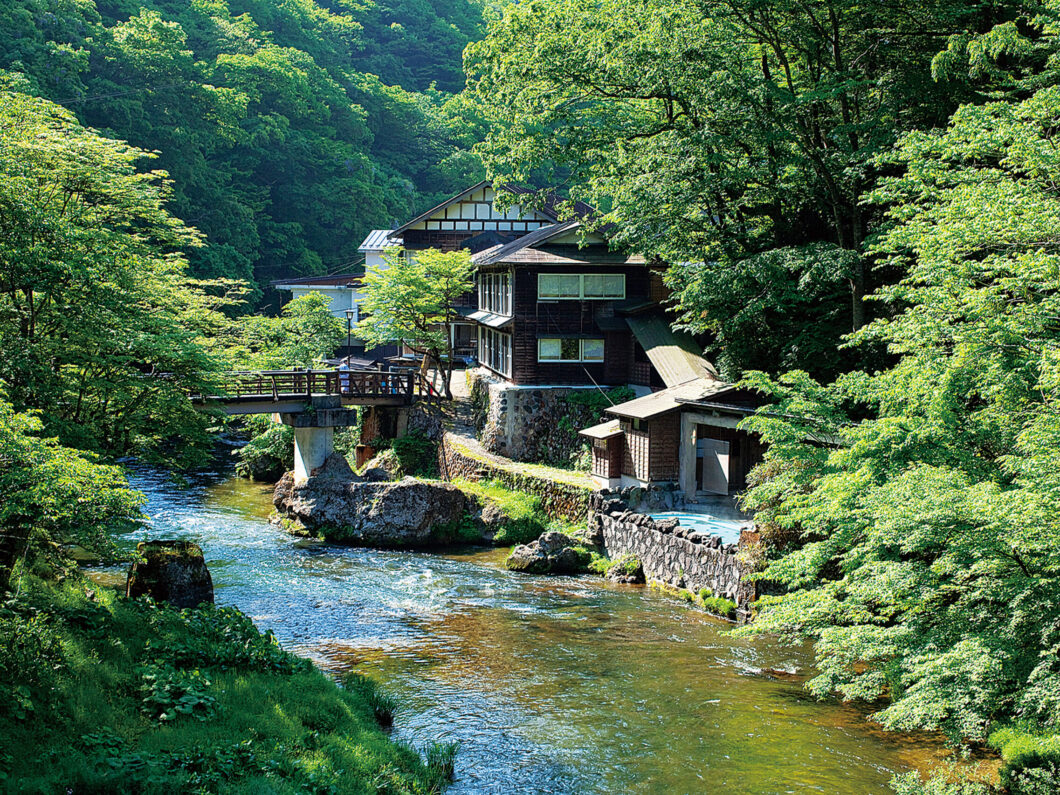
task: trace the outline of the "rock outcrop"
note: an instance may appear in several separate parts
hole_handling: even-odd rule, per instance
[[[585,572],[589,559],[589,553],[573,538],[557,531],[548,531],[529,544],[516,546],[505,562],[506,568],[515,571],[538,574],[567,574]]]
[[[131,565],[127,578],[126,597],[148,595],[158,601],[165,601],[179,608],[195,607],[201,603],[214,601],[213,583],[200,546],[190,542],[177,540],[160,540],[139,543],[137,548],[140,558]]]
[[[464,538],[468,503],[464,494],[455,486],[406,478],[396,482],[365,482],[350,472],[343,474],[341,465],[329,459],[323,468],[304,484],[296,485],[290,472],[276,486],[273,503],[279,514],[309,530],[320,533],[327,540],[351,545],[390,548],[417,548],[478,539]]]

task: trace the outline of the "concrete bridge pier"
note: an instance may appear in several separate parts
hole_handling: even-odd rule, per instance
[[[306,482],[316,469],[320,468],[334,451],[334,427],[294,427],[294,476],[296,484],[301,484]]]
[[[347,427],[357,424],[357,415],[355,410],[344,408],[338,396],[313,396],[305,411],[294,413],[278,413],[277,418],[294,429],[294,476],[296,484],[303,484],[322,466],[334,451],[334,436],[335,428]]]

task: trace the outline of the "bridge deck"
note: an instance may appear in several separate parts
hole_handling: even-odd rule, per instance
[[[303,402],[317,396],[338,396],[344,405],[410,405],[419,400],[441,399],[442,395],[434,385],[415,369],[392,372],[366,369],[329,370],[281,370],[226,373],[215,394],[192,396],[197,402],[221,404],[230,414],[301,410]]]

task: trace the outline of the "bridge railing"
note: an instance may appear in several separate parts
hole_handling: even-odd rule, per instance
[[[315,395],[334,395],[355,400],[359,398],[371,399],[384,398],[400,399],[411,403],[418,398],[428,400],[441,399],[442,393],[417,370],[390,371],[367,369],[327,369],[323,370],[279,370],[232,372],[225,374],[217,386],[217,394],[199,397],[203,399],[222,400],[268,400],[277,401],[311,397]]]

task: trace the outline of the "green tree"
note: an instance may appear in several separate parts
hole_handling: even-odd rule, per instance
[[[169,188],[161,171],[141,172],[136,166],[150,155],[80,126],[68,111],[5,86],[0,93],[0,382],[17,412],[39,409],[47,431],[67,445],[109,451],[158,451],[165,440],[201,441],[207,420],[190,405],[186,393],[203,389],[222,362],[205,339],[204,332],[222,321],[216,310],[224,299],[208,297],[186,274],[186,263],[177,250],[200,243],[196,233],[164,210]]]
[[[452,304],[473,288],[473,266],[466,251],[443,252],[431,249],[408,252],[394,247],[383,254],[385,266],[368,270],[364,277],[361,310],[365,316],[356,327],[357,336],[370,345],[389,344],[399,340],[424,357],[424,367],[433,361],[442,375],[446,397],[451,397],[451,379],[454,362],[453,341],[449,325],[458,318]]]
[[[570,194],[604,209],[600,223],[615,222],[615,240],[671,263],[667,278],[679,298],[681,324],[712,336],[718,361],[731,376],[751,366],[774,371],[793,366],[832,375],[844,364],[837,349],[840,336],[866,322],[863,297],[888,271],[873,273],[861,249],[880,215],[859,202],[878,172],[873,158],[890,148],[901,131],[943,124],[961,96],[970,96],[961,83],[934,83],[929,64],[950,33],[988,23],[992,8],[955,0],[933,3],[838,0],[784,1],[545,0],[508,6],[483,41],[470,45],[465,56],[470,91],[493,126],[480,150],[494,179],[568,186]]]
[[[763,600],[753,630],[814,642],[820,674],[808,684],[813,691],[872,701],[887,695],[891,701],[875,717],[895,729],[943,729],[955,742],[984,740],[995,727],[1011,722],[1052,735],[1060,731],[1060,292],[1060,155],[1055,146],[1056,120],[1060,115],[1060,83],[1056,82],[1060,37],[1055,15],[1024,21],[1031,33],[1021,46],[1036,57],[1048,46],[1053,56],[1022,85],[1024,99],[963,106],[945,131],[907,134],[889,163],[893,171],[870,197],[894,223],[871,250],[908,276],[873,296],[895,313],[865,327],[851,338],[852,345],[884,344],[895,358],[893,366],[876,373],[853,372],[824,387],[800,372],[775,381],[756,374],[748,382],[774,396],[774,406],[747,423],[771,445],[749,499],[766,533],[769,551],[765,576],[784,591]],[[1060,783],[1060,761],[1052,751],[1053,785],[1016,791],[1043,792]]]
[[[121,468],[98,464],[91,456],[59,445],[55,440],[41,437],[42,423],[37,415],[15,412],[10,404],[0,396],[0,592],[8,589],[13,568],[27,553],[31,539],[46,543],[76,543],[91,549],[109,548],[111,534],[129,530],[139,521],[142,497],[129,489]]]
[[[330,299],[318,292],[311,292],[286,303],[279,318],[257,315],[240,317],[237,322],[240,341],[246,348],[238,355],[240,366],[246,369],[284,369],[317,367],[324,360],[334,355],[335,351],[345,340],[345,330],[342,322],[331,314],[329,307]]]

